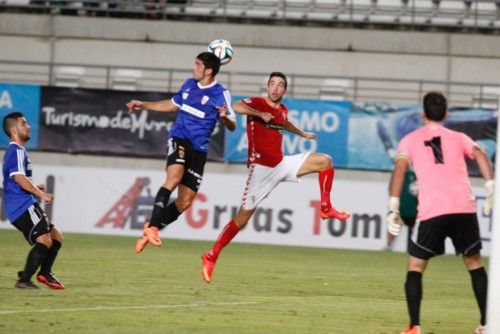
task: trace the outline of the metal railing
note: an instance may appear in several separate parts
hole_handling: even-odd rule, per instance
[[[444,92],[448,97],[451,105],[469,107],[481,107],[497,109],[500,92],[500,85],[485,83],[462,82],[383,78],[289,74],[289,88],[286,96],[296,98],[350,100],[356,102],[373,102],[378,101],[398,103],[420,103],[422,97],[427,91],[436,90]],[[0,61],[0,77],[2,82],[23,83],[79,88],[93,88],[138,91],[176,92],[187,77],[191,77],[191,70],[167,68],[105,66],[63,63]],[[233,95],[251,96],[265,94],[268,73],[228,71],[221,70],[217,80],[228,87]]]

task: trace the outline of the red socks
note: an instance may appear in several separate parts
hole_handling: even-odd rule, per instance
[[[331,168],[321,171],[318,176],[320,188],[321,196],[321,209],[326,208],[324,209],[329,209],[331,206],[330,198],[330,194],[332,189],[334,174],[334,169],[332,166]]]
[[[208,254],[209,260],[215,262],[223,248],[230,242],[239,231],[239,229],[234,220],[231,220],[224,228],[215,243],[212,249]]]

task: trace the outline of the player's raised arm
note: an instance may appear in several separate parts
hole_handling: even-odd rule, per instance
[[[237,113],[260,118],[266,123],[270,121],[273,117],[271,113],[265,112],[260,112],[257,110],[249,106],[245,103],[243,101],[239,101],[235,103],[234,102],[233,108]]]
[[[316,134],[310,132],[306,132],[301,129],[300,129],[294,125],[294,124],[287,120],[287,122],[284,127],[284,129],[288,131],[298,135],[307,139],[312,139],[312,140],[316,139]]]
[[[230,131],[234,131],[236,128],[236,122],[235,118],[231,114],[227,106],[223,104],[223,106],[217,108],[219,112],[220,116],[220,118],[226,128]]]
[[[129,101],[126,105],[130,114],[136,111],[142,110],[146,110],[158,112],[174,112],[178,111],[179,107],[173,103],[171,99],[155,101],[147,101],[133,100]]]

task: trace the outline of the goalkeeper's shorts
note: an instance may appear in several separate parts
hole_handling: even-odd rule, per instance
[[[418,222],[414,230],[408,250],[409,254],[415,257],[426,260],[434,256],[444,254],[445,250],[445,241],[446,237],[450,238],[455,249],[456,254],[471,255],[475,254],[482,249],[478,221],[476,213],[459,213],[457,214],[450,214],[438,216],[424,221]]]

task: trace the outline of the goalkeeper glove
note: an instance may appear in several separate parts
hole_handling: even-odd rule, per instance
[[[490,216],[493,208],[494,202],[494,188],[495,188],[494,184],[494,180],[489,180],[487,181],[486,181],[484,186],[486,190],[486,199],[483,208],[483,214],[486,216]]]
[[[395,197],[390,197],[389,199],[389,203],[388,207],[389,211],[387,215],[387,231],[391,234],[395,236],[399,235],[401,231],[401,227],[403,222],[400,215],[399,208],[399,198]]]

